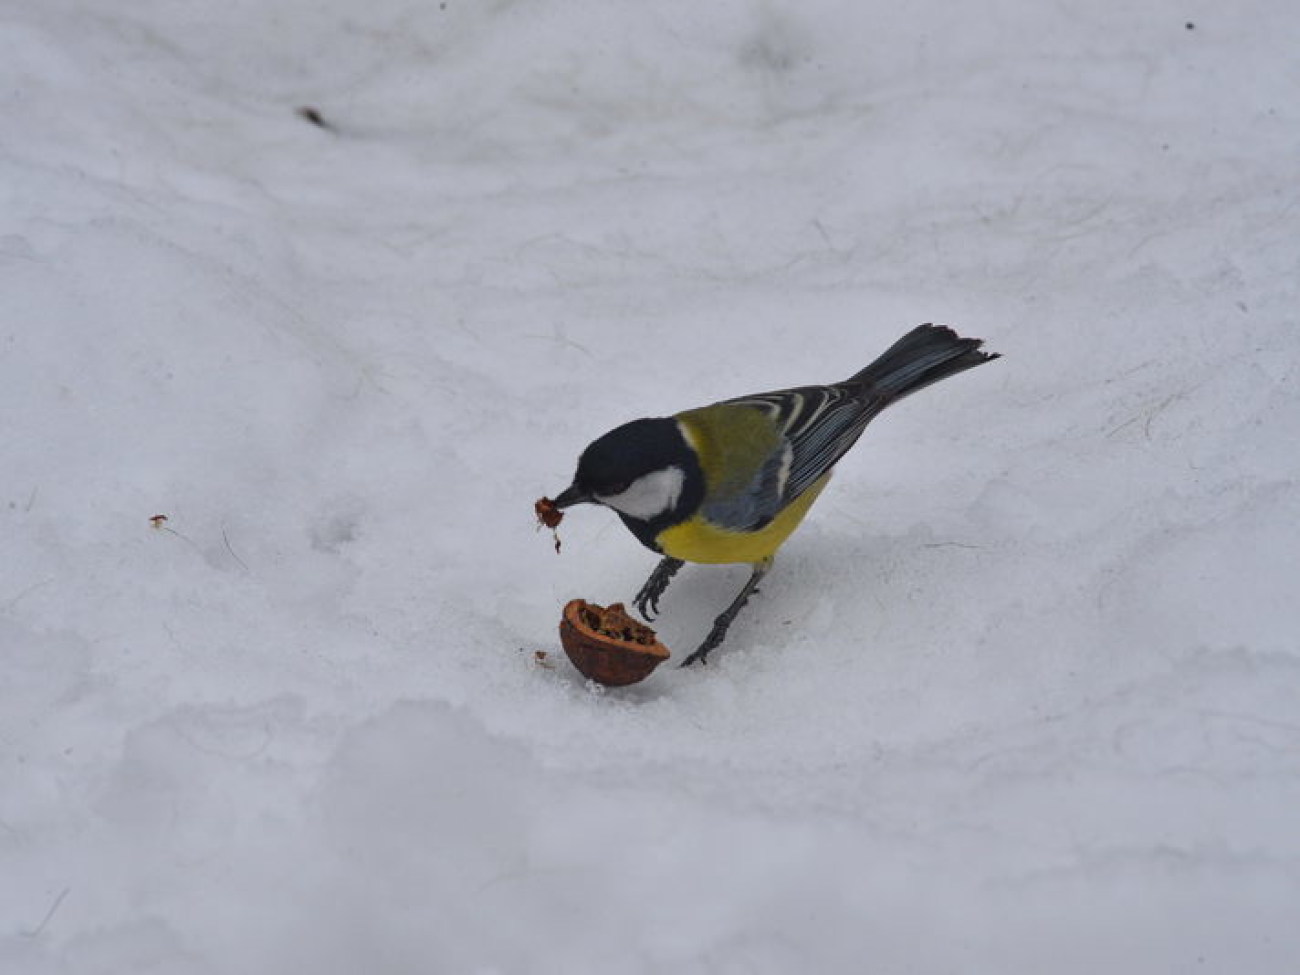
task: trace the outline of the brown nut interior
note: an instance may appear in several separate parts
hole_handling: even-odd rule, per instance
[[[577,609],[577,616],[582,625],[593,634],[609,640],[634,644],[643,647],[653,647],[658,643],[655,631],[648,626],[641,623],[628,615],[623,604],[617,603],[603,609],[596,605],[583,602]]]

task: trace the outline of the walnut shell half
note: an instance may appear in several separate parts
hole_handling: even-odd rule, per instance
[[[566,654],[574,665],[585,677],[607,686],[626,686],[643,680],[661,663],[670,658],[669,650],[659,643],[652,628],[632,618],[620,602],[606,608],[575,598],[565,606],[560,626],[560,638]]]

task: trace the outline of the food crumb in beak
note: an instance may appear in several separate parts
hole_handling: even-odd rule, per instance
[[[565,514],[556,507],[555,500],[544,497],[535,502],[535,512],[540,523],[551,529],[557,528]]]
[[[535,512],[539,525],[544,526],[552,530],[556,554],[561,552],[561,543],[556,529],[563,519],[564,513],[557,507],[553,499],[543,497],[535,502]]]

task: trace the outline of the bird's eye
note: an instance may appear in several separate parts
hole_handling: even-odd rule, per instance
[[[622,480],[607,485],[601,493],[607,496],[614,496],[619,495],[626,491],[630,485],[631,481]]]

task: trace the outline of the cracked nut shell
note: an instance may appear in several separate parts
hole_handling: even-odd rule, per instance
[[[653,629],[629,616],[623,604],[617,602],[606,608],[575,598],[565,606],[560,626],[561,642],[569,659],[584,676],[605,686],[626,686],[643,680],[661,663],[670,657],[669,650],[659,642]]]

